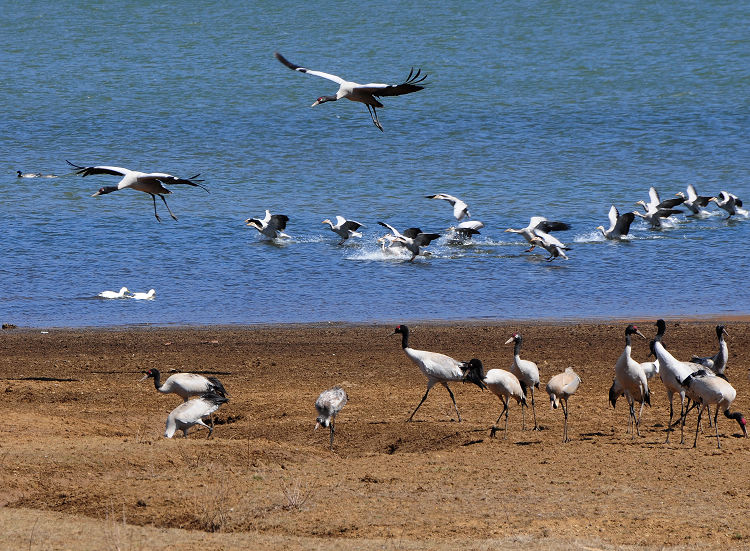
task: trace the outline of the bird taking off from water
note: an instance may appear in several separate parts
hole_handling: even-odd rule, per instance
[[[311,105],[313,107],[325,102],[334,101],[344,98],[353,101],[363,103],[367,106],[372,120],[376,127],[383,131],[375,108],[380,108],[384,106],[376,97],[404,95],[424,89],[424,81],[426,75],[420,78],[421,70],[414,72],[413,67],[404,82],[394,85],[376,83],[360,84],[345,80],[335,75],[319,71],[312,70],[293,64],[276,51],[275,55],[276,59],[289,68],[296,71],[324,78],[339,84],[339,89],[335,95],[321,96]]]

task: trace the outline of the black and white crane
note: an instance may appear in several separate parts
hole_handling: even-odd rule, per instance
[[[717,448],[720,448],[720,443],[718,429],[718,414],[720,409],[727,418],[736,420],[746,438],[747,437],[746,420],[743,414],[739,412],[732,413],[728,410],[736,397],[736,391],[726,379],[707,370],[699,370],[689,375],[682,381],[682,385],[688,388],[696,397],[700,405],[694,443],[693,447],[696,447],[702,412],[711,405],[715,405],[714,422],[716,434]]]
[[[401,233],[392,226],[379,220],[378,224],[390,230],[393,236],[391,244],[400,243],[413,254],[409,261],[413,261],[421,252],[421,248],[429,245],[434,240],[439,239],[442,235],[435,233],[424,233],[420,228],[410,228]],[[388,239],[386,236],[384,239]]]
[[[651,405],[647,376],[640,364],[631,358],[631,335],[638,335],[645,339],[645,337],[636,326],[631,324],[626,327],[625,334],[625,348],[615,364],[615,380],[628,401],[629,407],[629,421],[628,426],[634,425],[632,436],[633,440],[636,434],[640,436],[639,426],[644,403]],[[641,406],[641,411],[636,418],[634,402],[639,402]],[[609,400],[612,401],[612,395]]]
[[[676,393],[680,397],[681,405],[680,417],[681,435],[681,444],[684,443],[684,430],[685,418],[687,414],[685,401],[686,397],[691,398],[682,382],[692,373],[702,369],[702,365],[689,362],[679,361],[667,351],[662,341],[666,328],[666,323],[662,318],[656,321],[657,333],[654,339],[654,352],[659,362],[659,375],[666,389],[670,404],[670,416],[667,428],[667,437],[665,443],[669,443],[670,435],[672,430],[673,406],[673,398]]]
[[[404,82],[394,85],[375,83],[361,84],[345,80],[335,75],[319,71],[315,71],[292,63],[283,57],[280,53],[276,52],[275,57],[283,64],[292,70],[324,78],[334,82],[340,86],[335,95],[321,96],[311,105],[313,107],[325,102],[336,101],[343,98],[365,104],[371,116],[372,121],[377,128],[383,132],[383,128],[379,121],[376,109],[384,106],[376,97],[397,96],[419,91],[424,88],[426,75],[420,78],[421,70],[416,71],[412,69]]]
[[[399,325],[394,329],[394,334],[402,334],[402,348],[409,359],[416,364],[427,379],[427,386],[426,391],[420,402],[407,420],[407,422],[411,421],[417,411],[425,401],[431,388],[438,383],[442,384],[448,391],[460,423],[461,417],[453,393],[448,385],[449,382],[464,381],[466,363],[458,361],[444,354],[428,351],[414,349],[409,346],[410,329],[405,325]],[[479,386],[483,388],[479,382],[473,381]]]
[[[718,341],[719,347],[718,351],[715,355],[707,357],[692,356],[691,362],[697,363],[709,369],[717,374],[724,374],[727,366],[728,354],[728,347],[724,337],[729,335],[728,334],[724,325],[717,325],[715,329]]]
[[[453,208],[453,214],[456,220],[460,222],[465,217],[471,217],[471,216],[468,210],[468,205],[463,201],[455,196],[443,193],[437,193],[439,194],[426,195],[425,198],[432,199],[445,200],[451,204]]]
[[[487,388],[498,397],[503,405],[501,413],[491,429],[490,436],[494,437],[498,429],[497,425],[502,417],[505,416],[504,437],[507,440],[507,428],[510,398],[514,398],[523,407],[526,403],[525,392],[519,380],[515,375],[508,371],[500,369],[490,369],[485,375],[483,365],[481,360],[474,358],[465,364],[466,371],[465,380],[472,382],[482,388],[483,386]]]
[[[347,402],[348,396],[344,389],[339,386],[334,387],[324,391],[320,394],[315,403],[315,407],[318,413],[316,421],[315,430],[322,426],[330,428],[330,449],[333,450],[335,418]]]
[[[330,228],[334,233],[338,234],[341,238],[339,245],[343,244],[351,237],[362,237],[362,233],[355,231],[362,227],[362,224],[352,220],[348,220],[341,216],[337,215],[335,225],[329,218],[322,221],[323,224],[328,224]]]
[[[183,399],[183,401],[188,401],[191,397],[201,395],[210,392],[225,396],[228,394],[219,379],[215,377],[205,377],[199,374],[193,373],[176,373],[169,376],[162,384],[160,371],[154,367],[146,371],[141,381],[144,381],[149,378],[153,378],[155,389],[162,394],[168,394],[172,393],[177,395]]]
[[[556,409],[561,405],[564,416],[564,429],[563,442],[569,442],[567,427],[568,413],[568,398],[575,393],[581,382],[580,376],[574,371],[572,367],[568,367],[565,371],[554,376],[549,380],[546,386],[546,390],[549,395],[552,409]]]
[[[120,176],[122,180],[115,186],[103,186],[92,197],[106,194],[125,189],[131,189],[147,193],[152,197],[155,217],[161,223],[161,219],[156,210],[155,196],[159,196],[164,203],[171,217],[175,220],[178,220],[169,207],[164,196],[173,193],[164,185],[188,185],[201,188],[208,192],[207,188],[200,184],[203,180],[196,179],[200,174],[187,178],[181,178],[165,173],[152,172],[146,173],[113,166],[91,166],[85,167],[76,165],[66,160],[66,162],[75,168],[75,173],[83,177],[102,174]]]
[[[289,216],[277,214],[272,215],[270,211],[266,209],[264,218],[250,218],[245,220],[245,224],[255,228],[263,235],[271,239],[282,238],[291,238],[290,236],[283,232],[284,231],[289,220]]]
[[[620,214],[617,208],[613,205],[611,205],[608,215],[610,224],[608,229],[603,226],[598,226],[596,229],[600,230],[606,239],[614,240],[618,240],[628,235],[632,223],[635,217],[634,212],[628,212]]]
[[[228,401],[227,397],[212,392],[208,392],[203,394],[198,398],[184,402],[175,408],[167,417],[165,435],[166,438],[172,438],[174,434],[177,430],[183,430],[183,437],[187,437],[188,429],[193,426],[198,425],[208,428],[208,438],[212,437],[213,427],[213,420],[210,426],[203,421],[204,417],[211,416],[220,406]]]
[[[532,409],[534,422],[534,430],[538,430],[535,412],[535,396],[534,389],[539,387],[540,382],[537,364],[531,361],[519,358],[522,345],[523,339],[520,333],[516,333],[505,342],[506,345],[514,342],[514,358],[509,370],[522,384],[524,395],[528,394],[526,390],[530,388]],[[522,430],[525,430],[525,414],[522,406]],[[523,406],[526,406],[525,400]]]

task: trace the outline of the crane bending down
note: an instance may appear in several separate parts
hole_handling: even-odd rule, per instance
[[[333,449],[334,436],[335,430],[334,426],[336,416],[347,402],[348,398],[347,394],[344,389],[338,386],[332,388],[324,391],[320,394],[315,403],[315,407],[318,413],[315,429],[316,430],[321,426],[330,428],[330,449]]]
[[[200,425],[209,429],[208,438],[212,437],[213,427],[213,421],[210,426],[205,424],[201,418],[212,415],[222,404],[228,402],[228,398],[219,395],[213,392],[207,392],[198,398],[184,402],[178,406],[169,414],[166,422],[165,437],[171,439],[177,430],[182,430],[185,439],[189,428],[196,425]]]
[[[196,179],[200,174],[187,178],[181,178],[165,173],[146,173],[113,166],[91,166],[85,167],[76,165],[66,160],[67,163],[75,168],[75,172],[83,177],[103,174],[120,176],[122,177],[117,186],[105,186],[100,188],[92,197],[106,194],[128,188],[147,193],[152,197],[154,212],[157,221],[162,222],[156,210],[155,198],[158,194],[164,203],[171,217],[175,220],[178,220],[169,207],[164,196],[173,193],[163,185],[188,185],[201,188],[208,192],[207,188],[200,184],[203,180]]]
[[[505,416],[504,439],[507,439],[507,428],[510,397],[514,398],[522,406],[526,405],[525,392],[518,378],[512,373],[508,371],[500,369],[491,369],[485,373],[481,360],[474,358],[465,364],[466,372],[464,380],[472,382],[480,387],[485,386],[498,397],[503,405],[503,408],[500,415],[491,429],[490,436],[494,438],[498,428],[498,424],[503,416]]]
[[[377,115],[376,109],[384,106],[375,97],[404,95],[424,89],[426,75],[419,78],[422,70],[418,69],[415,74],[413,67],[404,82],[396,85],[392,85],[377,83],[360,84],[355,82],[347,81],[335,75],[319,71],[315,71],[292,63],[279,53],[275,52],[276,59],[289,68],[296,71],[324,78],[339,84],[339,89],[335,95],[321,96],[311,105],[313,107],[325,102],[336,101],[343,98],[365,104],[373,122],[378,129],[383,130]]]

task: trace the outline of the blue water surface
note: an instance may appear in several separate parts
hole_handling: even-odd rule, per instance
[[[604,223],[611,203],[629,211],[654,185],[665,199],[692,183],[703,195],[728,190],[749,201],[750,5],[718,1],[684,2],[330,2],[326,4],[278,0],[274,2],[52,2],[10,3],[0,8],[3,125],[0,134],[0,317],[21,326],[114,326],[132,324],[235,324],[337,321],[351,322],[444,320],[561,319],[655,316],[730,316],[750,313],[746,280],[750,219],[728,219],[713,206],[707,218],[677,217],[667,228],[654,231],[638,220],[627,242],[607,242],[595,228]],[[375,240],[386,232],[376,221],[442,233],[453,223],[450,204],[423,197],[440,191],[462,197],[485,227],[469,246],[438,240],[413,262],[383,253]],[[386,99],[379,113],[384,133],[374,127],[364,105],[343,101],[310,107],[318,96],[336,93],[334,82],[288,70],[273,57],[274,50],[301,65],[361,82],[400,82],[414,66],[430,76],[425,91]],[[200,172],[210,193],[182,185],[167,199],[179,221],[170,219],[160,200],[156,206],[164,221],[156,222],[150,196],[130,190],[92,198],[98,187],[117,184],[116,176],[75,176],[64,160],[83,165],[110,165],[189,176]],[[505,228],[525,226],[533,214],[566,221],[573,229],[556,235],[570,246],[569,259],[547,262],[544,251],[524,252],[528,244]],[[289,242],[268,242],[242,222],[267,210],[289,215]],[[363,238],[344,246],[320,221],[338,214],[363,222]],[[154,301],[98,299],[98,292],[123,286],[133,291],[157,290]],[[57,174],[59,178],[16,178],[16,170]]]

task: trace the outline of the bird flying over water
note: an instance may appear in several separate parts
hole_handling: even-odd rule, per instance
[[[250,218],[245,221],[246,225],[256,228],[260,233],[272,239],[281,238],[290,238],[290,236],[283,232],[289,219],[287,215],[272,215],[269,210],[266,210],[264,219]]]
[[[612,204],[608,214],[610,225],[608,229],[605,229],[604,226],[599,226],[595,228],[600,230],[606,239],[620,239],[628,235],[630,227],[635,217],[634,212],[627,212],[623,214],[620,214],[617,208]]]
[[[201,188],[208,192],[206,188],[198,182],[204,181],[196,179],[200,174],[187,178],[181,178],[165,173],[146,173],[113,166],[91,166],[85,167],[76,165],[66,160],[67,163],[75,168],[75,172],[83,177],[102,174],[113,175],[122,177],[117,186],[104,186],[91,196],[93,197],[128,188],[147,193],[152,196],[155,218],[161,223],[161,219],[157,213],[155,198],[158,194],[164,203],[171,216],[174,220],[178,220],[169,207],[164,196],[173,193],[163,185],[188,185]]]
[[[322,221],[323,224],[328,224],[333,232],[338,234],[342,238],[338,245],[342,245],[345,241],[351,237],[362,237],[362,233],[355,231],[362,227],[362,224],[352,220],[347,220],[341,216],[336,215],[336,225],[329,218]]]
[[[384,105],[375,97],[396,96],[415,92],[423,89],[426,75],[420,78],[421,70],[414,72],[413,67],[404,82],[394,85],[375,83],[361,84],[345,80],[335,75],[319,71],[311,70],[291,63],[277,51],[274,56],[283,64],[292,70],[324,78],[339,84],[339,89],[335,95],[321,96],[311,105],[313,107],[325,102],[336,101],[343,98],[365,104],[376,127],[383,131],[375,108],[380,108]]]
[[[556,221],[549,221],[545,218],[540,216],[535,216],[530,218],[529,226],[519,229],[507,228],[505,232],[517,233],[523,236],[532,246],[524,252],[531,252],[538,243],[532,243],[532,239],[536,237],[541,238],[544,242],[548,236],[549,232],[556,231],[563,231],[571,229],[568,223]]]
[[[427,195],[426,198],[431,199],[436,199],[448,201],[453,207],[453,213],[456,220],[460,222],[465,217],[471,217],[471,216],[468,210],[468,206],[465,202],[454,196],[440,192],[439,194]]]

